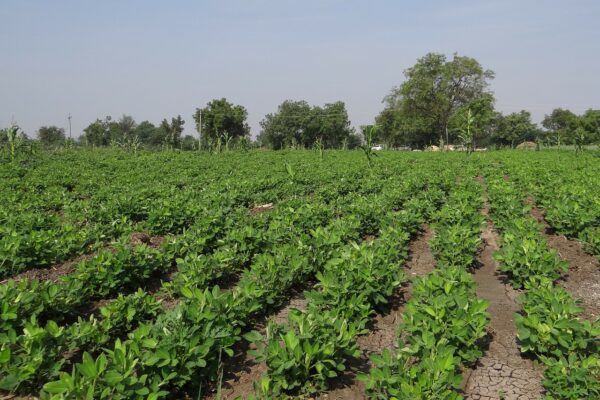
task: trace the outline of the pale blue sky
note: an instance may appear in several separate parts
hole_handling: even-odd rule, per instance
[[[254,136],[259,132],[259,121],[286,99],[303,99],[315,105],[338,100],[345,101],[354,127],[370,122],[382,108],[381,99],[403,80],[403,70],[429,51],[472,56],[497,73],[491,86],[497,97],[497,108],[505,113],[527,108],[538,122],[555,107],[567,107],[577,112],[600,107],[600,0],[505,0],[411,1],[275,0],[169,1],[0,0],[0,127],[7,126],[13,117],[31,137],[41,125],[67,126],[67,113],[72,113],[74,136],[98,116],[131,114],[138,122],[147,119],[155,123],[180,113],[186,121],[186,133],[195,133],[192,112],[213,98],[224,97],[247,108]]]

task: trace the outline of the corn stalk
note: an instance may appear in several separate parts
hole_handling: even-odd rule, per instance
[[[465,121],[464,126],[461,130],[459,134],[459,138],[462,144],[466,147],[467,151],[467,156],[473,152],[474,134],[474,130],[472,127],[475,121],[475,118],[471,111],[470,107],[465,116]]]
[[[19,129],[16,125],[12,125],[12,126],[6,129],[6,133],[8,141],[10,160],[14,161],[16,157],[18,149],[22,146],[22,139],[19,135]]]
[[[365,145],[361,146],[362,149],[367,159],[368,167],[371,168],[372,166],[374,157],[378,155],[373,151],[373,141],[378,129],[377,125],[367,126],[364,131]]]

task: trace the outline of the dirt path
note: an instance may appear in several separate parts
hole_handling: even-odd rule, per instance
[[[258,381],[263,373],[267,371],[265,363],[255,363],[253,358],[247,353],[250,348],[248,342],[242,340],[239,345],[234,348],[234,356],[229,359],[225,362],[224,375],[221,390],[221,398],[224,400],[233,399],[239,396],[244,399],[254,392],[253,387],[253,383]],[[302,292],[298,292],[293,295],[287,304],[275,314],[258,324],[259,325],[254,328],[264,335],[267,323],[270,319],[279,324],[285,323],[290,309],[294,308],[302,310],[306,309],[306,301]],[[206,399],[217,399],[216,392],[204,397]]]
[[[565,278],[556,282],[571,293],[577,298],[581,300],[584,311],[583,316],[587,319],[594,320],[600,317],[600,265],[597,258],[585,252],[581,243],[576,240],[571,240],[562,235],[556,234],[547,224],[544,217],[544,210],[534,206],[532,209],[532,214],[544,227],[543,234],[546,240],[551,247],[557,250],[559,256],[569,264],[569,272],[563,276]]]
[[[410,284],[398,289],[390,302],[390,308],[384,312],[375,316],[369,333],[358,338],[357,342],[362,352],[360,359],[354,360],[348,372],[337,384],[333,389],[320,395],[317,399],[361,400],[366,398],[364,384],[356,379],[356,374],[360,372],[367,372],[370,367],[369,358],[372,353],[379,353],[386,348],[397,348],[398,328],[401,322],[404,306],[410,297],[412,287]],[[428,244],[434,233],[427,227],[423,227],[423,232],[411,241],[409,245],[409,257],[404,268],[408,276],[412,278],[420,277],[434,269],[435,261]]]
[[[0,284],[7,282],[9,280],[20,281],[26,279],[32,280],[35,279],[42,281],[44,280],[54,282],[58,281],[61,277],[72,273],[80,262],[91,259],[96,253],[89,253],[87,254],[81,255],[67,261],[43,268],[32,268],[17,274],[0,282]]]
[[[491,318],[489,328],[491,335],[488,349],[474,369],[464,371],[465,378],[464,385],[465,398],[473,400],[519,400],[540,399],[542,391],[542,386],[541,382],[543,373],[540,369],[536,369],[532,361],[522,357],[517,343],[514,316],[521,308],[515,301],[519,293],[508,284],[503,283],[496,270],[497,266],[492,254],[498,249],[498,237],[488,219],[482,233],[483,247],[478,259],[481,267],[474,271],[473,276],[477,284],[477,296],[489,301],[490,305],[488,310]],[[488,216],[488,206],[481,211],[484,215]]]

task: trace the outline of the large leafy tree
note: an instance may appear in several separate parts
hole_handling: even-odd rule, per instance
[[[540,136],[540,130],[536,124],[531,121],[531,113],[522,109],[521,111],[512,113],[505,116],[499,115],[497,118],[495,131],[492,140],[497,144],[504,146],[509,146],[513,147],[525,141],[534,141]]]
[[[180,115],[171,119],[170,123],[166,118],[162,120],[160,125],[158,129],[158,139],[160,139],[161,143],[173,148],[179,146],[181,142],[181,135],[183,131],[185,122]]]
[[[197,131],[201,134],[201,144],[205,145],[220,138],[222,139],[226,138],[236,141],[249,135],[250,129],[247,123],[247,111],[244,106],[231,104],[224,98],[211,100],[205,108],[197,108],[194,117]]]
[[[42,144],[50,146],[62,144],[65,140],[65,133],[64,129],[54,126],[43,126],[38,129],[37,135],[39,140]]]
[[[137,125],[133,117],[124,114],[120,119],[115,121],[111,116],[107,116],[103,120],[99,119],[93,122],[84,129],[84,134],[82,138],[88,145],[99,146],[107,146],[114,142],[122,142],[127,141],[133,138]]]
[[[133,131],[133,135],[137,137],[142,143],[152,145],[158,145],[162,144],[163,139],[161,133],[154,124],[146,120],[141,122],[137,125]]]
[[[345,103],[341,101],[336,101],[338,102],[326,104],[322,107],[317,106],[312,109],[310,122],[308,126],[308,130],[310,134],[309,142],[305,144],[309,147],[317,140],[322,140],[325,147],[332,148],[338,148],[348,141],[349,137],[353,132],[350,126],[350,122],[346,108]]]
[[[494,132],[495,125],[500,115],[494,108],[495,98],[490,94],[486,94],[466,104],[455,112],[450,118],[449,123],[450,141],[456,140],[458,136],[458,132],[464,131],[465,122],[469,116],[472,117],[471,127],[473,138],[473,144],[475,147],[484,146],[490,143],[491,136]]]
[[[306,101],[299,101],[285,100],[278,108],[277,112],[265,116],[261,123],[261,132],[258,139],[261,144],[276,149],[295,147],[311,148],[318,140],[327,148],[338,148],[355,144],[351,137],[352,131],[345,104],[340,101],[333,103],[326,104],[322,107],[318,106],[311,107]]]
[[[491,70],[484,69],[476,59],[455,54],[449,61],[444,54],[430,53],[418,60],[416,64],[404,72],[406,79],[399,87],[394,88],[384,100],[386,107],[376,120],[382,128],[382,134],[388,143],[407,144],[422,146],[444,140],[448,142],[450,138],[449,125],[451,117],[460,109],[482,97],[493,95],[488,91],[489,81],[495,77]]]
[[[587,143],[591,143],[600,141],[600,110],[588,109],[580,118],[580,123],[581,127],[585,130],[586,134],[586,138]]]
[[[111,135],[110,128],[112,119],[109,115],[103,120],[97,119],[89,125],[84,129],[84,134],[82,137],[86,144],[93,146],[106,146],[110,144],[111,139]]]
[[[308,134],[309,136],[308,128],[311,117],[311,106],[305,101],[299,101],[285,100],[278,108],[277,112],[266,115],[260,123],[261,129],[258,139],[261,144],[276,149],[294,147],[299,145],[303,145],[309,141]]]
[[[573,132],[577,129],[579,122],[577,115],[571,111],[560,108],[555,108],[550,115],[545,115],[541,125],[549,131],[549,135],[559,147],[564,142],[571,143],[573,138]]]
[[[109,126],[111,140],[122,141],[126,141],[132,138],[134,134],[135,129],[137,125],[133,117],[128,115],[123,114],[119,120],[111,122]]]

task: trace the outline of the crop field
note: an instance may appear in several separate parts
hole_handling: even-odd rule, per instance
[[[258,151],[214,153],[173,151],[130,153],[114,150],[64,150],[0,166],[0,398],[85,399],[477,399],[600,399],[600,159],[596,152],[542,151],[501,151],[471,154],[383,151],[368,162],[360,151]]]

